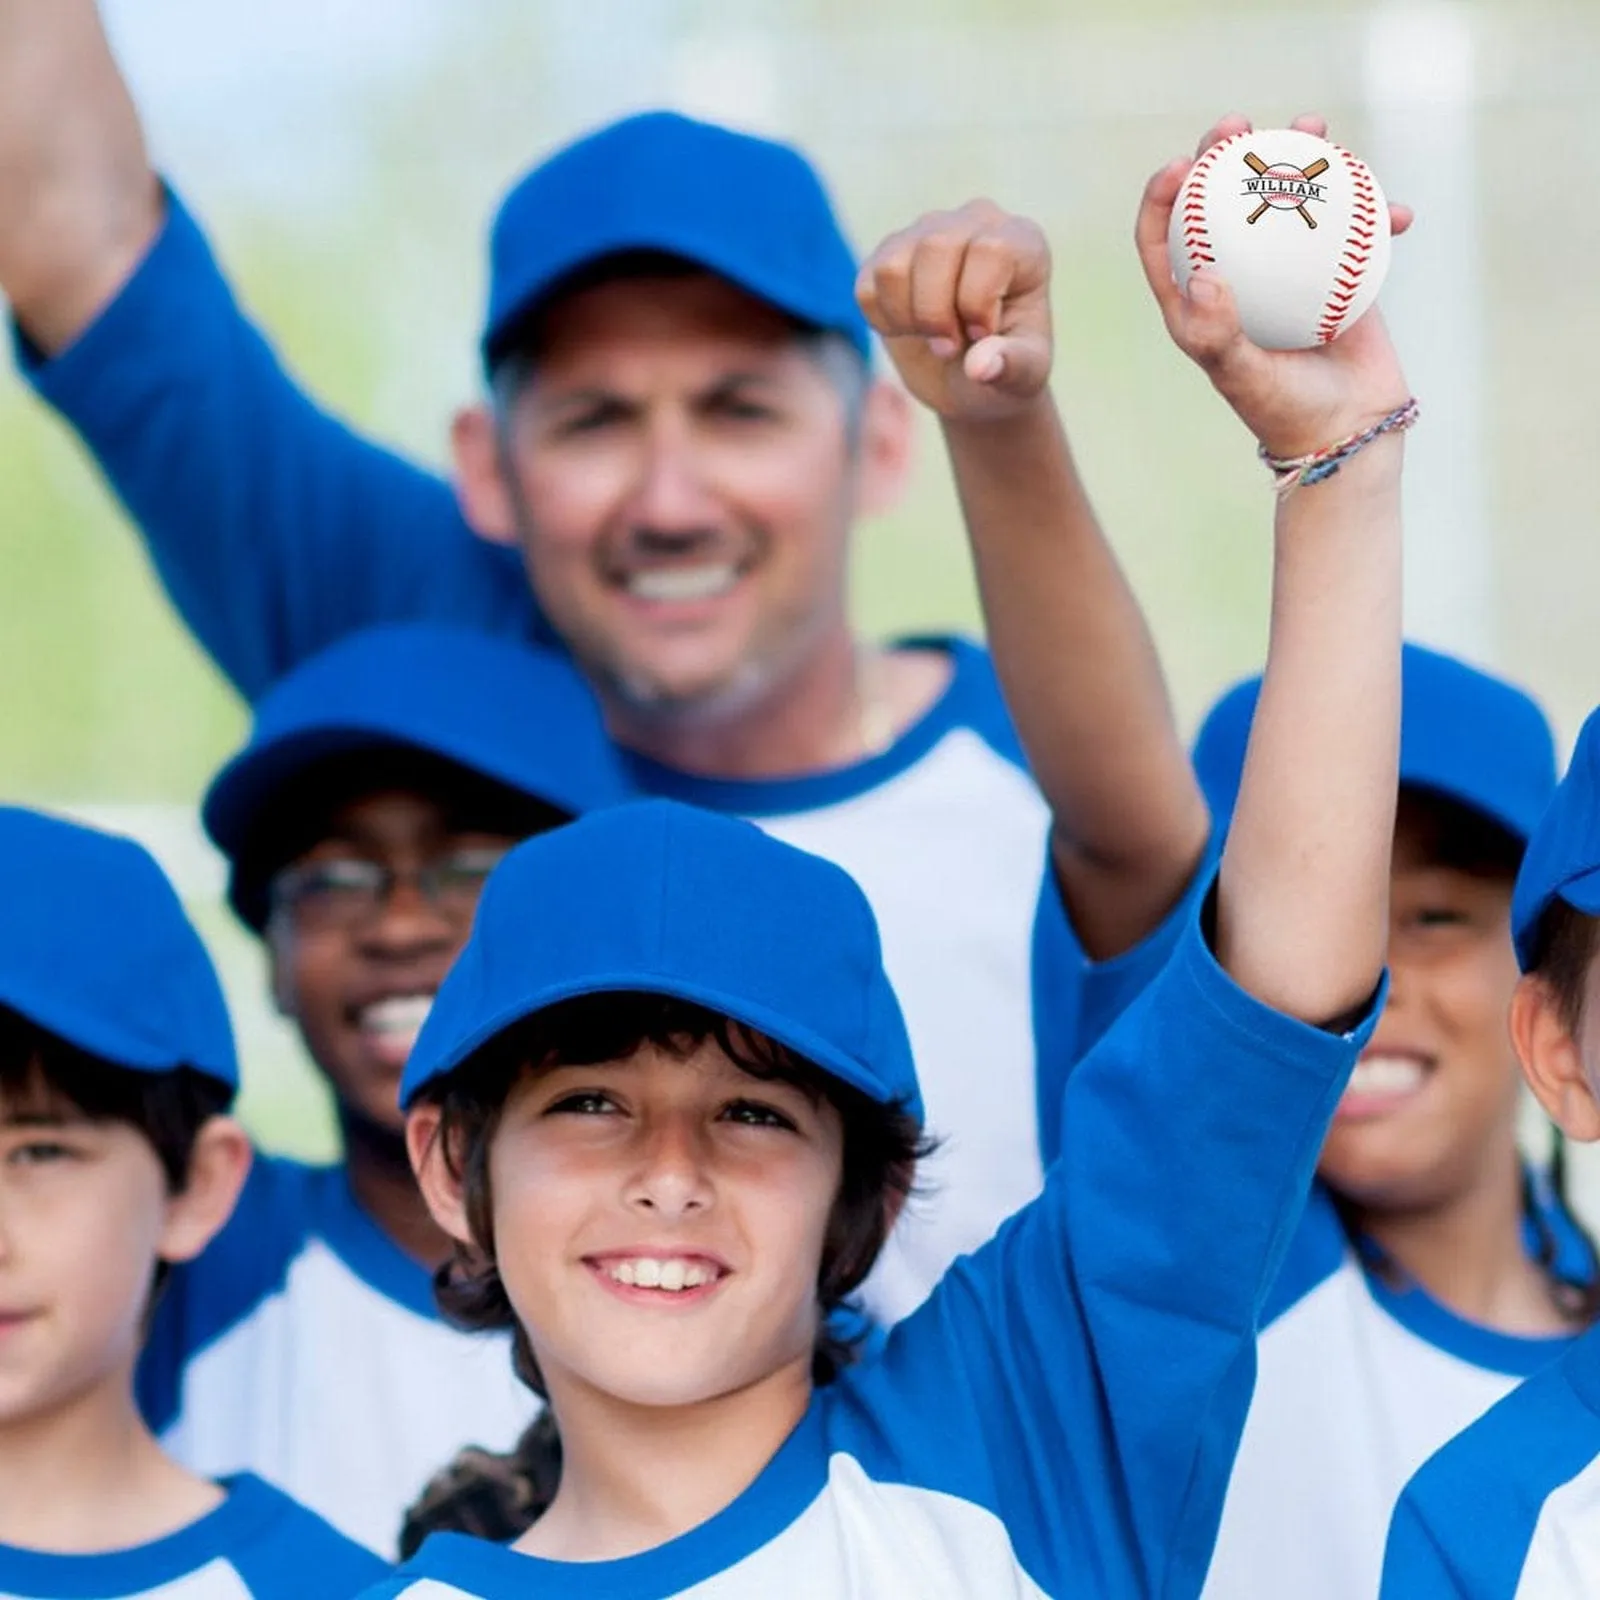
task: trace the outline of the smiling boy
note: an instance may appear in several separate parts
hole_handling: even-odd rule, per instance
[[[233,1220],[202,1258],[178,1272],[158,1311],[139,1376],[144,1410],[176,1457],[199,1471],[260,1471],[374,1550],[392,1554],[404,1509],[433,1472],[466,1444],[506,1448],[530,1416],[530,1397],[509,1379],[501,1340],[471,1340],[440,1320],[430,1278],[449,1246],[429,1217],[406,1159],[398,1100],[400,1073],[433,995],[465,939],[484,878],[512,845],[628,792],[588,690],[563,659],[471,632],[418,624],[356,634],[288,675],[259,705],[250,741],[211,785],[203,819],[231,863],[230,902],[265,944],[274,994],[332,1091],[344,1150],[334,1166],[258,1159]]]
[[[0,1593],[21,1600],[168,1595],[177,1600],[284,1600],[305,1595],[340,1600],[382,1572],[382,1564],[281,1493],[247,1474],[212,1481],[182,1468],[162,1452],[136,1410],[132,1371],[152,1305],[172,1271],[201,1252],[229,1215],[250,1159],[245,1136],[226,1114],[238,1079],[220,986],[199,940],[155,862],[137,845],[33,812],[0,807],[0,1503]]]
[[[826,1333],[826,1311],[868,1270],[914,1177],[922,1113],[912,1053],[866,901],[840,872],[737,823],[657,802],[606,811],[521,847],[498,869],[407,1067],[408,1141],[430,1207],[457,1244],[448,1297],[458,1318],[516,1330],[518,1368],[549,1395],[566,1451],[555,1501],[512,1549],[441,1534],[377,1594],[408,1595],[800,1596],[1191,1595],[1198,1592],[1249,1390],[1254,1325],[1345,1077],[1368,1031],[1381,969],[1398,720],[1400,447],[1390,436],[1279,505],[1273,645],[1238,810],[1207,911],[1192,917],[1175,959],[1066,1084],[1062,1152],[1041,1196],[953,1270],[869,1363],[846,1366]],[[1301,452],[1404,400],[1403,377],[1375,318],[1336,351],[1272,356],[1245,343],[1224,286],[1181,294],[1172,283],[1163,241],[1186,161],[1152,179],[1140,217],[1141,256],[1170,331],[1275,453]],[[964,262],[933,227],[896,238],[877,259],[881,288],[923,263],[941,301],[961,304]],[[1017,356],[1002,295],[993,327],[942,357],[993,383]],[[888,296],[873,311],[893,338],[936,337]]]

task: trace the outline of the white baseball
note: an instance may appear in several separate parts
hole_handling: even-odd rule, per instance
[[[1234,135],[1208,148],[1196,161],[1179,192],[1169,231],[1169,251],[1175,279],[1182,288],[1196,269],[1214,270],[1232,289],[1245,333],[1257,344],[1272,349],[1308,348],[1329,342],[1364,313],[1376,299],[1389,265],[1391,244],[1389,210],[1384,194],[1366,164],[1339,146],[1299,130],[1277,128]]]

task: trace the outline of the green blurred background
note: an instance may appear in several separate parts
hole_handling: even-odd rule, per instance
[[[1413,280],[1394,316],[1424,404],[1472,391],[1474,421],[1415,457],[1436,486],[1412,580],[1420,632],[1522,677],[1544,694],[1568,738],[1596,694],[1593,445],[1600,416],[1594,276],[1600,220],[1585,191],[1593,93],[1600,84],[1600,7],[1577,5],[1302,6],[1251,0],[1097,0],[1068,7],[1034,0],[658,0],[469,0],[232,0],[118,0],[105,8],[164,169],[208,226],[245,299],[310,388],[359,425],[439,464],[451,408],[471,396],[484,221],[517,169],[557,142],[616,112],[662,102],[797,139],[817,158],[863,248],[920,212],[985,192],[1045,224],[1057,258],[1058,390],[1099,507],[1153,620],[1186,728],[1224,683],[1258,665],[1264,644],[1270,496],[1245,434],[1166,343],[1139,277],[1128,234],[1143,178],[1231,106],[1269,126],[1311,106],[1328,113],[1344,143],[1454,188],[1445,229],[1424,213],[1413,254],[1451,291]],[[220,957],[247,1047],[247,1113],[269,1144],[313,1153],[330,1149],[325,1109],[285,1030],[265,1011],[258,954],[217,905],[218,869],[192,825],[192,800],[243,730],[243,711],[175,623],[126,524],[72,441],[10,375],[0,375],[0,781],[6,796],[84,810],[149,837],[179,877]],[[915,486],[898,512],[860,530],[855,605],[873,634],[977,626],[971,577],[938,441],[929,430]],[[1374,122],[1374,85],[1387,66],[1414,86],[1413,121]],[[1467,40],[1469,91],[1431,60],[1428,39]],[[1469,566],[1477,599],[1451,599]],[[1442,163],[1429,140],[1454,129]]]

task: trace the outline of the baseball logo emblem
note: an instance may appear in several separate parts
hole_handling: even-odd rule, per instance
[[[1390,245],[1388,204],[1369,168],[1349,151],[1301,130],[1283,129],[1236,134],[1207,149],[1193,165],[1178,196],[1169,230],[1169,254],[1175,279],[1183,286],[1194,271],[1209,270],[1225,280],[1233,293],[1245,334],[1264,348],[1307,348],[1327,342],[1360,317],[1375,300],[1388,266]]]
[[[1247,198],[1260,200],[1246,220],[1249,225],[1255,225],[1269,209],[1297,211],[1307,226],[1315,230],[1318,224],[1308,209],[1308,203],[1325,203],[1325,188],[1314,181],[1329,169],[1329,161],[1319,158],[1304,169],[1285,164],[1270,167],[1252,151],[1246,151],[1243,158],[1245,164],[1255,176],[1245,180],[1244,192]]]

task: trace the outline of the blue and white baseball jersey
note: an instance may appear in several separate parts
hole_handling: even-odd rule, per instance
[[[246,1471],[266,1477],[369,1550],[393,1558],[403,1513],[430,1477],[466,1444],[509,1450],[539,1404],[511,1373],[508,1336],[464,1333],[445,1324],[434,1306],[430,1274],[403,1254],[356,1204],[342,1170],[259,1157],[234,1216],[200,1260],[175,1269],[157,1308],[139,1371],[140,1403],[167,1450],[191,1469],[211,1477]]]
[[[1381,1600],[1591,1600],[1600,1590],[1600,1329],[1575,1341],[1563,1357],[1532,1377],[1434,1455],[1408,1484],[1393,1517],[1383,1568]]]
[[[1326,1191],[1317,1187],[1267,1310],[1259,1340],[1257,1380],[1205,1593],[1209,1600],[1370,1600],[1378,1591],[1385,1539],[1397,1499],[1408,1479],[1438,1448],[1572,1345],[1571,1338],[1516,1337],[1467,1322],[1417,1287],[1394,1288],[1370,1270],[1348,1240]],[[1546,1217],[1561,1238],[1573,1273],[1593,1270],[1581,1242],[1551,1199]]]
[[[381,1578],[386,1565],[277,1490],[247,1474],[224,1482],[227,1498],[213,1511],[182,1530],[144,1546],[100,1554],[50,1554],[0,1545],[0,1600],[346,1600]]]
[[[173,197],[164,229],[126,284],[72,346],[47,362],[19,343],[25,373],[82,437],[138,525],[169,595],[196,636],[246,697],[256,699],[285,671],[344,635],[381,622],[434,621],[549,642],[517,552],[475,537],[445,480],[362,437],[310,401],[242,311],[195,221]],[[953,678],[936,705],[884,754],[836,772],[789,781],[706,781],[639,760],[635,773],[642,790],[750,818],[775,835],[844,866],[864,887],[882,929],[886,961],[913,1035],[932,1128],[945,1142],[928,1175],[936,1191],[909,1211],[866,1295],[875,1314],[891,1320],[916,1305],[954,1257],[984,1241],[1042,1182],[1030,977],[1031,941],[1048,829],[1047,807],[1026,772],[985,651],[959,639],[908,641],[948,653]],[[1059,915],[1051,892],[1042,914]]]
[[[1324,1131],[1368,1024],[1344,1038],[1291,1021],[1244,994],[1219,970],[1195,924],[1162,974],[1068,1081],[1062,1120],[1063,1153],[1038,1199],[1005,1224],[991,1243],[955,1264],[921,1309],[891,1331],[882,1354],[816,1393],[803,1421],[747,1492],[706,1523],[662,1547],[619,1561],[575,1564],[542,1560],[461,1536],[439,1535],[374,1595],[439,1600],[606,1596],[608,1600],[802,1600],[991,1600],[995,1597],[1193,1595],[1199,1590],[1252,1380],[1254,1327],[1304,1196]]]

